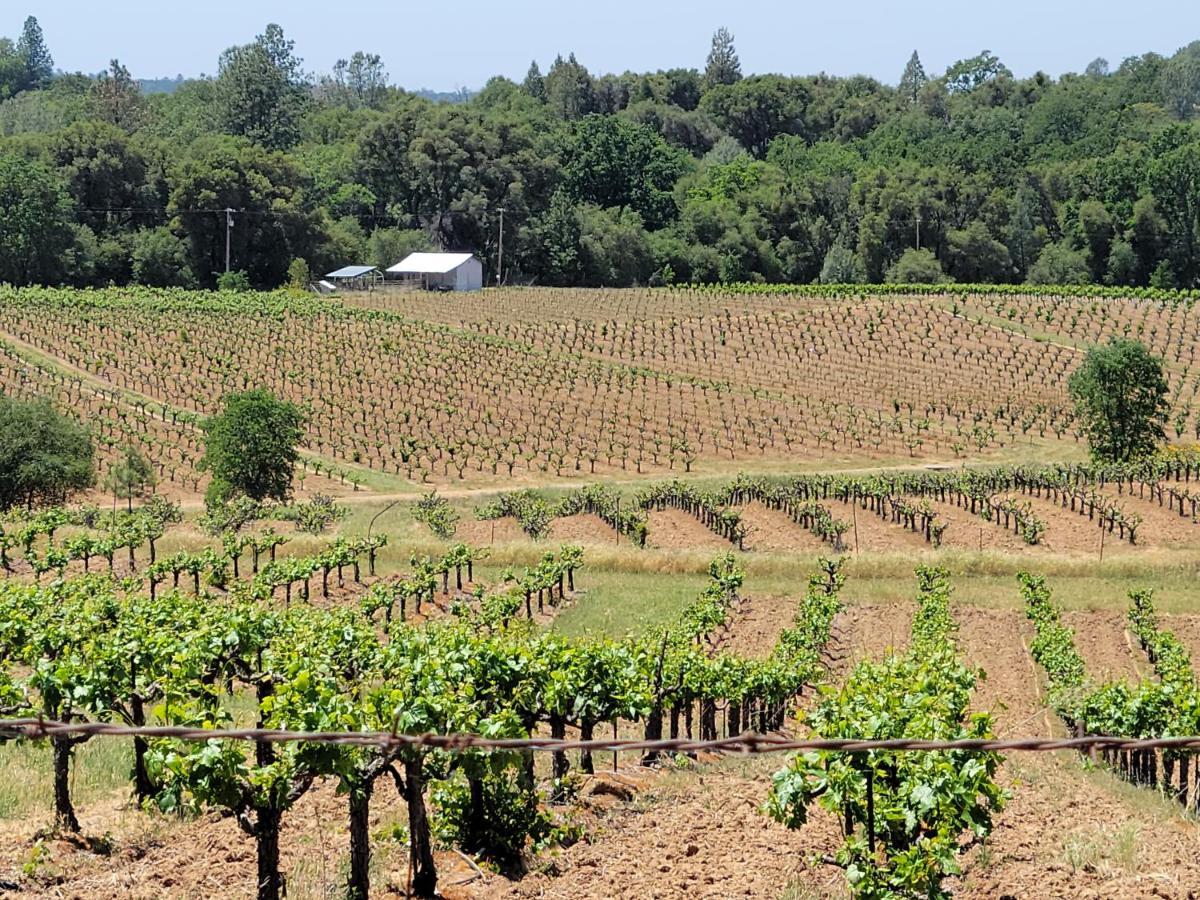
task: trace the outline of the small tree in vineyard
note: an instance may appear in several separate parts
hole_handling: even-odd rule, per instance
[[[87,429],[56,411],[47,398],[27,401],[0,396],[0,511],[19,504],[29,507],[41,502],[60,503],[71,493],[91,486],[94,481],[94,444]]]
[[[105,478],[104,487],[112,492],[115,506],[117,499],[126,499],[128,509],[132,512],[132,503],[135,498],[143,498],[155,484],[155,479],[153,467],[143,454],[134,447],[128,446],[120,458],[110,468]]]
[[[1070,377],[1068,385],[1076,413],[1089,440],[1092,456],[1099,462],[1122,463],[1150,454],[1164,438],[1169,408],[1167,400],[1168,388],[1161,360],[1151,354],[1143,344],[1133,340],[1113,338],[1107,346],[1092,348],[1078,370]]]
[[[236,494],[242,494],[256,501],[273,500],[282,502],[290,499],[295,466],[299,458],[298,446],[303,435],[304,414],[294,404],[279,400],[263,389],[229,395],[223,400],[223,411],[203,422],[206,439],[205,454],[199,467],[211,472],[213,480],[207,499],[212,506]]]

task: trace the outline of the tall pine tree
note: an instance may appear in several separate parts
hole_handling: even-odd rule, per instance
[[[711,49],[706,61],[705,81],[708,88],[720,85],[729,85],[741,80],[742,74],[732,35],[725,27],[721,27],[714,33]]]
[[[35,89],[45,87],[50,81],[53,75],[53,59],[47,46],[41,27],[34,16],[30,16],[25,20],[21,36],[16,46],[18,55],[24,60],[27,74],[26,89]]]
[[[546,94],[545,80],[536,61],[532,61],[522,86],[525,92],[535,99],[541,100],[545,100]]]
[[[899,94],[910,103],[916,103],[921,90],[928,80],[926,73],[915,49],[902,74],[899,85]]]

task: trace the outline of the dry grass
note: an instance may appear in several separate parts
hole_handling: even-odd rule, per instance
[[[1134,823],[1127,823],[1119,827],[1103,825],[1088,825],[1070,833],[1063,841],[1063,859],[1073,870],[1093,872],[1104,875],[1127,874],[1132,875],[1138,872],[1139,840],[1139,827]]]

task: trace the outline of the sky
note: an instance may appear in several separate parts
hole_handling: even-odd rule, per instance
[[[17,36],[27,13],[38,17],[58,69],[95,73],[116,56],[139,78],[212,75],[222,49],[252,40],[270,22],[281,24],[308,71],[320,74],[357,50],[381,54],[393,83],[411,89],[479,88],[494,74],[520,80],[535,58],[545,72],[556,54],[572,52],[593,74],[703,66],[713,31],[722,24],[733,32],[744,73],[867,75],[895,84],[913,48],[918,50],[929,74],[940,74],[952,62],[988,48],[1017,74],[1078,72],[1101,55],[1115,67],[1123,58],[1152,51],[1167,55],[1200,36],[1200,8],[1191,0],[1089,0],[1017,0],[968,6],[925,0],[874,0],[771,3],[764,0],[608,0],[584,4],[546,0],[460,0],[456,3],[400,0],[290,0],[107,0],[6,0],[0,6],[0,35]]]

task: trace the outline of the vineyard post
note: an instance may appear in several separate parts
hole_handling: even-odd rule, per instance
[[[857,517],[856,513],[857,507],[857,503],[852,500],[851,504],[855,546],[855,553],[859,554],[859,539],[857,525]]]
[[[618,757],[619,751],[616,749],[613,750],[613,772],[618,773]],[[613,724],[613,739],[615,742],[618,738],[618,726],[617,721],[614,717]]]
[[[1102,520],[1100,530],[1100,537],[1099,560],[1101,564],[1103,561],[1104,546],[1105,540],[1105,530],[1103,526],[1103,522]]]

